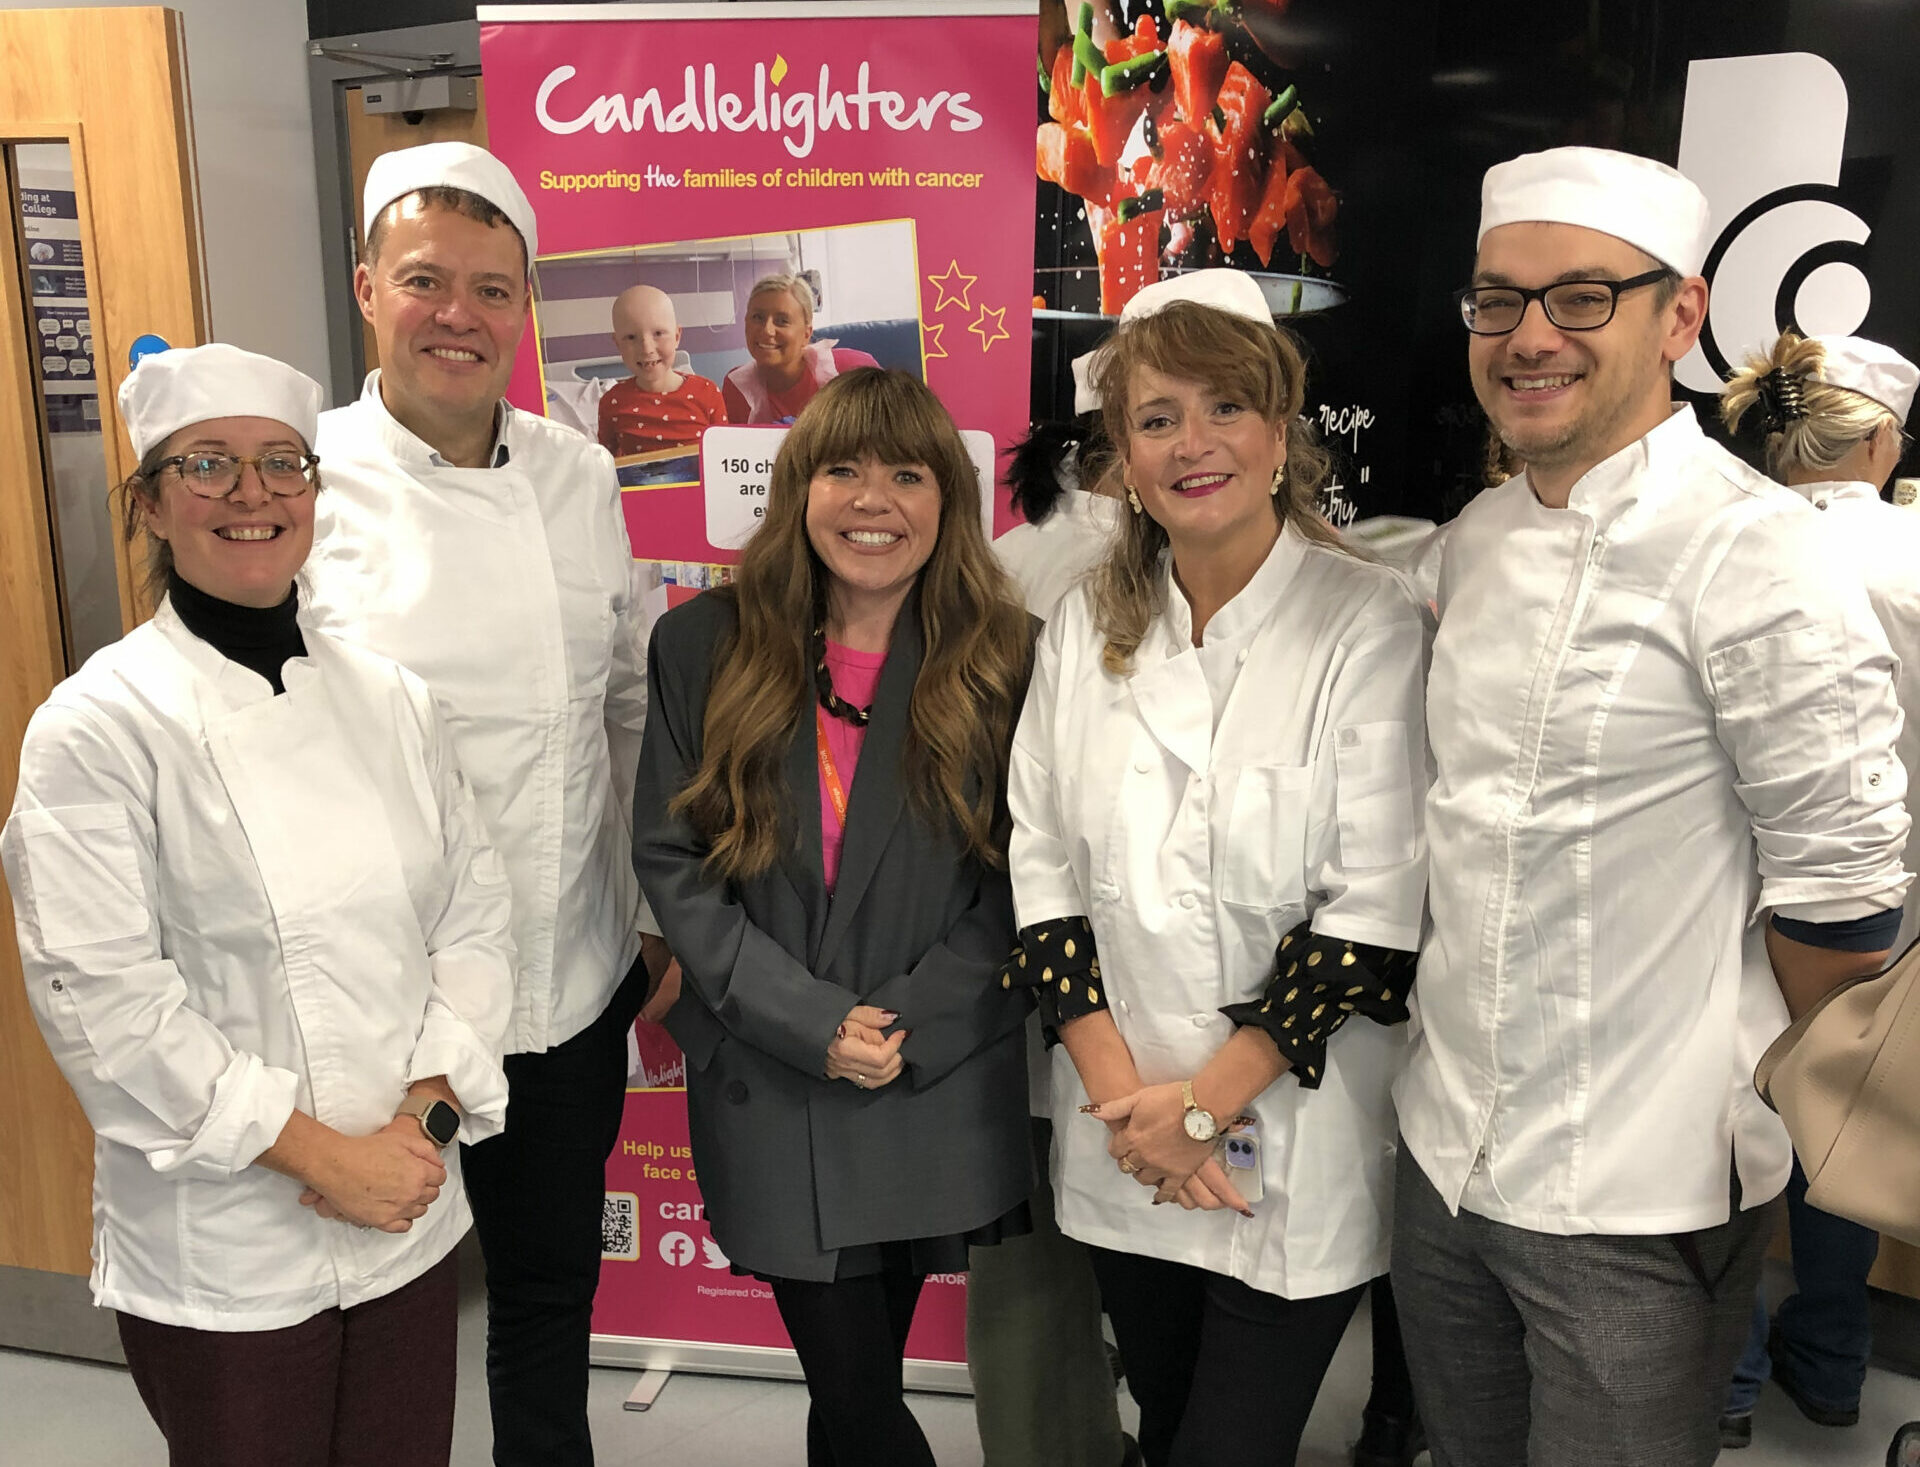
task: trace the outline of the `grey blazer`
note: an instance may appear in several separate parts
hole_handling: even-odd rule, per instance
[[[851,789],[837,890],[830,900],[823,879],[816,744],[811,707],[796,729],[785,763],[791,837],[784,856],[754,880],[719,883],[701,873],[707,844],[667,808],[699,763],[713,656],[735,622],[730,595],[703,594],[658,621],[649,651],[649,706],[635,795],[634,860],[640,883],[684,974],[684,992],[665,1022],[685,1052],[693,1158],[715,1240],[737,1266],[769,1277],[832,1280],[843,1247],[964,1232],[996,1220],[1026,1198],[1032,1186],[1022,1033],[1030,995],[1002,987],[997,975],[1016,935],[1008,877],[967,855],[955,831],[930,826],[904,797],[902,759],[909,701],[925,648],[911,601],[897,624]],[[893,1010],[909,1030],[901,1078],[873,1092],[824,1076],[827,1047],[856,1002]]]

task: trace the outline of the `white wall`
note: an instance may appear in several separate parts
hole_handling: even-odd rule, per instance
[[[167,0],[183,17],[214,338],[287,361],[325,385],[329,377],[312,126],[308,96],[305,0]],[[101,0],[7,0],[3,8],[78,8]]]

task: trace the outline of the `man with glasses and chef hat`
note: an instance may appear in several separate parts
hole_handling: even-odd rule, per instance
[[[1741,1348],[1791,1156],[1784,1129],[1753,1090],[1752,1069],[1768,1043],[1841,980],[1877,970],[1897,931],[1908,878],[1893,658],[1858,576],[1832,548],[1821,515],[1705,438],[1691,408],[1671,404],[1671,366],[1693,347],[1708,305],[1701,269],[1712,236],[1705,196],[1681,174],[1643,157],[1563,147],[1502,163],[1487,174],[1474,275],[1459,299],[1476,397],[1526,472],[1478,497],[1453,525],[1440,567],[1427,722],[1438,774],[1427,804],[1432,925],[1420,958],[1414,1052],[1396,1094],[1402,1130],[1392,1276],[1435,1467],[1679,1467],[1713,1462],[1725,1383]]]

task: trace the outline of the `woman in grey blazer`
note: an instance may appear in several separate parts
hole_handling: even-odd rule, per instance
[[[1030,1174],[1021,1029],[1031,999],[997,975],[1015,938],[1006,860],[1006,758],[1032,655],[1030,624],[981,533],[978,477],[947,414],[924,384],[905,374],[864,368],[833,379],[802,414],[777,455],[763,524],[745,549],[735,583],[675,608],[657,623],[649,656],[650,706],[636,790],[634,852],[639,879],[685,974],[683,995],[666,1020],[685,1052],[694,1159],[714,1236],[736,1267],[769,1282],[810,1385],[809,1464],[932,1466],[933,1458],[900,1393],[904,1344],[924,1275],[965,1269],[968,1248],[1025,1230]]]

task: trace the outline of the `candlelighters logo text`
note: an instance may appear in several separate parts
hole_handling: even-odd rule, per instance
[[[582,105],[584,88],[573,84],[578,68],[563,64],[550,71],[538,90],[534,105],[539,124],[550,133],[568,135],[585,130],[672,133],[687,131],[779,134],[786,150],[797,160],[810,156],[819,134],[836,130],[867,132],[877,123],[896,131],[931,130],[941,121],[953,133],[971,132],[982,126],[982,115],[970,105],[970,93],[943,90],[911,99],[901,92],[873,86],[869,61],[860,63],[853,91],[835,87],[829,64],[821,64],[814,87],[781,92],[790,68],[778,55],[771,64],[755,63],[751,96],[719,88],[715,64],[684,67],[682,98],[671,103],[656,86],[636,95],[603,92]]]

